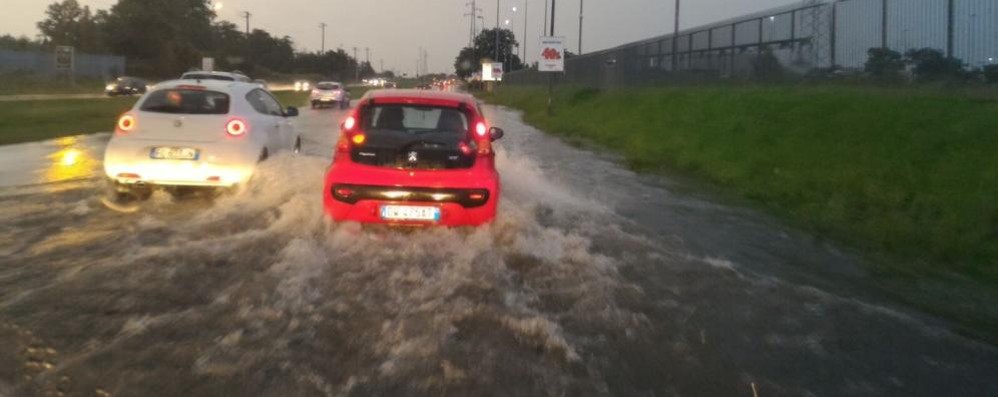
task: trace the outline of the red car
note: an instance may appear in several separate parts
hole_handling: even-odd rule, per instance
[[[335,220],[410,226],[476,226],[491,223],[495,218],[500,192],[500,177],[496,170],[492,143],[505,134],[501,129],[489,126],[474,98],[466,94],[411,90],[381,90],[370,92],[362,98],[341,125],[341,131],[333,162],[326,175],[324,195],[324,209]]]

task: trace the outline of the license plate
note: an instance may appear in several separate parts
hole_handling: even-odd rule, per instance
[[[151,150],[150,157],[153,159],[176,160],[199,160],[199,152],[197,149],[187,148],[165,147],[156,147]]]
[[[439,222],[441,213],[440,208],[434,207],[404,206],[391,205],[381,206],[381,217],[386,220],[405,221],[426,221]]]

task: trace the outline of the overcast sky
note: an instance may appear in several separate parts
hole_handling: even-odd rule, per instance
[[[261,28],[279,36],[289,35],[300,49],[319,50],[321,41],[320,21],[327,23],[326,48],[343,48],[349,52],[357,46],[359,58],[365,59],[364,47],[370,48],[372,65],[378,69],[382,60],[385,68],[410,73],[414,72],[420,46],[428,49],[430,72],[452,72],[454,59],[459,49],[468,43],[470,28],[468,0],[213,0],[223,5],[218,17],[243,25],[242,11],[253,13],[250,23],[252,28]],[[602,49],[633,41],[671,32],[674,4],[672,0],[587,0],[585,4],[584,52]],[[796,0],[684,0],[681,27],[687,28],[777,6],[800,2]],[[501,4],[500,20],[510,19],[518,38],[524,34],[524,12],[528,11],[527,47],[530,52],[529,61],[536,61],[537,38],[542,34],[545,0],[499,0]],[[1,0],[4,6],[0,18],[0,33],[34,36],[38,34],[35,23],[43,18],[46,5],[56,0]],[[557,0],[556,34],[567,37],[568,48],[575,52],[578,48],[579,0]],[[496,0],[476,0],[488,27],[496,26]],[[99,9],[107,9],[118,0],[77,0],[82,4]],[[515,14],[511,10],[513,5],[519,9]]]

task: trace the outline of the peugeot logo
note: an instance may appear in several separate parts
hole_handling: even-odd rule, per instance
[[[410,151],[408,154],[408,161],[412,163],[418,162],[418,153],[415,151]]]

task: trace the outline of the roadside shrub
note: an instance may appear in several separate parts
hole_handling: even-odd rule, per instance
[[[998,65],[988,65],[982,68],[982,72],[984,80],[989,84],[998,84]]]
[[[902,73],[905,67],[905,62],[902,54],[896,51],[885,48],[872,48],[868,50],[868,59],[865,65],[865,72],[871,77],[883,81],[898,81],[902,79]]]
[[[784,79],[786,72],[784,67],[776,57],[770,48],[766,47],[753,61],[753,74],[757,80],[765,82],[779,82]]]
[[[945,56],[942,51],[931,48],[924,48],[909,50],[905,55],[905,62],[912,68],[912,72],[917,80],[921,82],[931,82],[947,80],[962,80],[966,75],[963,62],[959,59]]]

